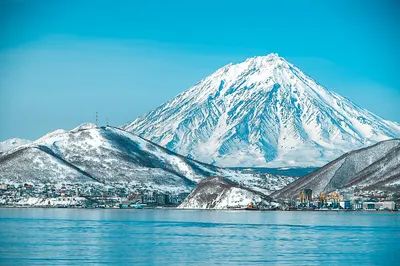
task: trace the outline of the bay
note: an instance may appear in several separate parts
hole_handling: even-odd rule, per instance
[[[152,265],[258,265],[273,264],[282,265],[400,265],[400,214],[385,212],[316,212],[296,211],[292,212],[268,211],[214,211],[159,209],[152,210],[90,209],[0,208],[0,265],[129,265],[133,264]]]

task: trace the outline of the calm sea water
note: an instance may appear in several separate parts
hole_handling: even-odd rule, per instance
[[[364,212],[336,213],[332,212],[273,212],[217,211],[147,210],[64,209],[0,209],[0,265],[66,265],[109,264],[184,265],[231,264],[235,265],[274,264],[317,265],[400,265],[400,213]]]

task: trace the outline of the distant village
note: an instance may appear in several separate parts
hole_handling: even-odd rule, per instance
[[[331,192],[327,194],[322,192],[315,196],[310,188],[301,191],[296,199],[292,199],[286,202],[286,208],[292,210],[365,210],[392,211],[397,210],[399,206],[396,205],[393,194],[389,195],[383,192],[372,193],[370,192],[367,193],[362,191],[350,193],[346,192],[346,193]]]
[[[135,209],[169,207],[176,207],[180,205],[189,194],[188,192],[170,193],[133,189],[124,186],[124,184],[110,184],[110,186],[106,186],[98,184],[75,184],[51,185],[51,184],[36,186],[29,184],[12,185],[8,184],[0,184],[0,206],[7,207],[42,207],[65,208],[110,208]],[[297,197],[281,202],[280,206],[273,209],[288,210],[362,210],[395,211],[400,207],[395,201],[395,197],[382,193],[377,193],[373,194],[360,192],[356,193],[344,193],[332,192],[327,194],[321,193],[314,195],[311,189],[305,189],[299,193]],[[256,206],[258,210],[262,210],[271,209],[271,207]]]
[[[2,184],[0,187],[0,206],[17,207],[50,207],[65,208],[69,207],[82,208],[155,208],[160,206],[169,207],[177,207],[190,193],[182,192],[174,194],[164,193],[157,191],[146,191],[125,187],[125,184],[110,184],[110,186],[105,186],[98,184],[65,184],[56,186],[51,184],[36,186],[29,184],[14,185]]]

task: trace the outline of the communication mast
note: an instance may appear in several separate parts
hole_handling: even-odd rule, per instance
[[[98,126],[98,112],[96,110],[96,126]]]

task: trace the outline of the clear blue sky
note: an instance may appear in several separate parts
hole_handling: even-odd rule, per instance
[[[249,57],[275,52],[292,62],[325,86],[386,119],[400,122],[399,5],[394,1],[210,1],[60,1],[0,0],[0,141],[13,137],[35,139],[58,128],[70,129],[86,121],[94,122],[95,112],[99,112],[100,122],[104,125],[107,116],[111,125],[120,125],[144,114],[188,88],[220,67],[230,62],[240,62]]]

